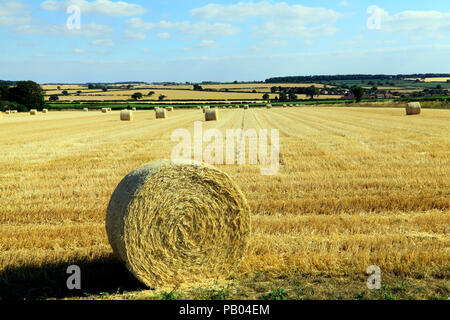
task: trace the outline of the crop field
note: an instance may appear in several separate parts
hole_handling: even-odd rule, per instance
[[[263,93],[269,93],[270,99],[273,99],[279,95],[271,93],[270,88],[274,86],[283,87],[307,87],[313,85],[321,89],[325,85],[317,84],[276,84],[254,83],[246,83],[244,84],[220,84],[202,85],[204,90],[210,89],[219,91],[194,91],[192,85],[136,85],[130,89],[119,88],[119,85],[111,85],[107,92],[100,89],[90,89],[77,85],[61,85],[59,90],[57,85],[42,85],[46,96],[45,98],[48,102],[51,95],[59,95],[58,100],[62,102],[79,101],[121,101],[132,100],[131,96],[135,93],[140,92],[143,96],[139,101],[159,101],[159,96],[164,95],[166,100],[201,100],[206,102],[220,100],[224,101],[229,100],[262,100]],[[315,99],[338,99],[342,96],[320,95]],[[298,99],[308,99],[307,95],[298,95]],[[67,91],[68,95],[62,95],[63,90]],[[155,93],[151,96],[147,95],[151,91]],[[81,93],[76,92],[81,91]]]
[[[277,175],[261,176],[259,165],[218,165],[220,169],[228,173],[242,189],[252,210],[252,233],[249,251],[238,268],[226,282],[197,284],[185,287],[148,289],[139,284],[113,255],[105,232],[105,213],[111,194],[124,176],[136,167],[154,160],[169,159],[176,142],[170,141],[173,130],[184,128],[193,133],[194,121],[205,121],[200,110],[174,110],[165,120],[156,120],[153,111],[137,111],[132,122],[119,122],[119,112],[52,112],[32,117],[27,114],[5,115],[0,124],[0,298],[139,299],[162,299],[169,293],[180,298],[207,299],[264,299],[279,296],[292,299],[448,299],[450,290],[450,111],[427,109],[419,116],[406,117],[404,109],[329,107],[275,108],[268,110],[260,108],[220,110],[220,121],[204,122],[203,129],[216,128],[225,133],[225,129],[278,129],[280,136],[280,167]],[[68,292],[65,286],[67,267],[73,263],[82,267],[82,292]],[[367,267],[378,265],[382,273],[383,289],[375,292],[366,289]]]

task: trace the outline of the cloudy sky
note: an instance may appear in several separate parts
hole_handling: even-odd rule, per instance
[[[379,73],[391,74],[406,73],[450,73],[450,0],[420,0],[377,1],[355,0],[266,1],[192,0],[188,1],[168,0],[143,1],[139,0],[112,1],[107,0],[0,0],[0,80],[33,80],[41,83],[60,82],[65,83],[135,81],[157,82],[164,81],[242,81],[261,80],[275,76],[328,74]]]

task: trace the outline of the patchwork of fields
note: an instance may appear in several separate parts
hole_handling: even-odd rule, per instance
[[[256,298],[276,287],[283,287],[291,297],[298,297],[298,288],[313,288],[303,297],[314,298],[336,298],[339,291],[345,299],[366,291],[366,267],[378,264],[388,285],[410,282],[412,298],[448,297],[450,269],[450,114],[447,110],[424,110],[421,116],[407,117],[402,109],[369,108],[304,107],[300,108],[248,109],[220,110],[220,121],[203,123],[204,128],[231,129],[278,129],[280,133],[280,170],[276,176],[261,176],[258,165],[223,165],[219,167],[233,177],[248,199],[253,214],[251,246],[241,265],[230,280],[228,298]],[[205,120],[200,110],[174,110],[166,120],[156,120],[153,111],[136,111],[133,122],[119,122],[119,113],[102,114],[98,112],[57,112],[31,117],[27,114],[7,115],[0,122],[0,255],[0,297],[63,297],[74,295],[65,292],[65,268],[74,262],[88,270],[83,284],[85,291],[97,297],[105,290],[115,299],[153,297],[155,293],[141,288],[130,279],[126,271],[114,258],[106,236],[104,223],[106,207],[113,191],[124,175],[145,162],[169,158],[174,144],[170,138],[174,129],[185,128],[193,132],[194,122]],[[201,299],[204,287],[181,288],[180,295]]]

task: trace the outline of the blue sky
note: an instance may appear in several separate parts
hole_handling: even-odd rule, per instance
[[[230,1],[212,0],[208,1],[74,0],[0,0],[0,79],[67,83],[90,82],[143,81],[149,82],[172,81],[257,81],[276,76],[329,74],[380,73],[390,74],[407,73],[450,73],[450,2],[446,0],[371,1],[359,0],[276,1]],[[71,14],[66,12],[69,5],[80,9],[80,29],[69,29],[66,24]]]

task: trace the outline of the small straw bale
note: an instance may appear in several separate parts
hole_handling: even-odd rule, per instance
[[[134,108],[133,106],[132,111],[136,111],[137,110],[135,106]]]
[[[167,111],[166,109],[158,108],[159,109],[155,109],[156,120],[157,119],[165,119],[167,116]]]
[[[166,110],[170,112],[173,111],[173,107],[167,107]]]
[[[102,113],[108,113],[109,112],[108,108],[102,108],[101,112],[102,110]]]
[[[132,171],[120,182],[111,197],[106,214],[106,230],[109,242],[114,252],[135,277],[150,288],[160,288],[177,287],[184,284],[200,284],[208,281],[226,279],[239,265],[248,248],[251,231],[251,210],[241,190],[227,174],[210,165],[188,160],[166,161],[148,163]]]
[[[199,110],[203,108],[200,106],[195,107]]]
[[[206,110],[205,115],[205,121],[218,121],[219,119],[218,109],[214,108],[216,109],[212,109]]]
[[[90,110],[87,108],[83,108],[83,112],[88,112]]]
[[[110,112],[113,110],[111,108],[107,108],[109,113]]]
[[[204,106],[203,109],[203,113],[207,112],[205,111],[208,110],[210,109],[210,106]]]
[[[249,109],[249,105],[244,105],[244,109]]]
[[[267,104],[266,107],[267,109],[271,109],[272,107],[272,105],[271,104]]]
[[[30,111],[30,115],[37,115],[37,110],[35,109],[31,109]]]
[[[417,115],[421,113],[421,104],[418,102],[410,102],[412,103],[408,103],[406,107],[406,114],[409,115]]]
[[[120,120],[123,121],[133,121],[133,114],[131,110],[122,110],[120,114]]]
[[[43,109],[42,112],[43,113],[45,114],[49,112],[48,109]]]

